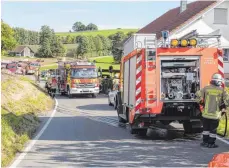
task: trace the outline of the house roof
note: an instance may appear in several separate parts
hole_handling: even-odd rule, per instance
[[[30,47],[26,46],[18,46],[11,52],[20,53],[27,47],[30,48],[31,51],[34,52]]]
[[[161,38],[161,31],[166,30],[167,30],[170,32],[171,32],[177,29],[188,22],[192,19],[193,19],[199,14],[212,7],[218,1],[194,1],[194,2],[187,4],[187,9],[181,13],[180,12],[180,7],[175,8],[170,10],[158,18],[141,29],[136,33],[140,33],[144,34],[151,33],[156,33],[158,39]]]

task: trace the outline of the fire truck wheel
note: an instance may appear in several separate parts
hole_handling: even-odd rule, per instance
[[[188,121],[185,121],[183,124],[184,129],[185,133],[189,134],[198,133],[202,132],[202,126],[201,122],[197,121],[192,122]]]
[[[115,98],[114,103],[114,108],[116,111],[117,107],[117,100]]]
[[[108,102],[109,106],[112,106],[112,102],[111,104],[110,100],[108,96]]]
[[[139,131],[138,129],[138,134],[141,136],[146,136],[147,132],[147,129],[140,129]]]
[[[97,97],[97,94],[92,94],[92,97],[95,98]]]
[[[130,123],[130,133],[133,134],[138,134],[139,130],[135,128],[133,128],[133,127]]]
[[[183,126],[185,133],[189,133],[187,134],[192,133],[192,123],[189,121],[185,121],[183,124]]]
[[[119,123],[126,123],[126,120],[121,117],[118,115],[118,119]]]

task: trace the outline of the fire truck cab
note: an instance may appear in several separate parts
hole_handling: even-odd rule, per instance
[[[67,62],[59,61],[58,66],[60,78],[59,77],[60,83],[60,90],[61,94],[67,94],[69,98],[73,96],[71,95],[90,95],[93,97],[97,97],[97,96],[99,92],[99,83],[97,70],[95,64],[93,63],[82,61],[77,61]]]
[[[169,44],[163,43],[161,45],[157,42],[155,34],[134,34],[124,45],[124,56],[122,57],[121,64],[120,89],[117,95],[118,104],[117,111],[119,122],[125,123],[129,123],[131,133],[137,133],[141,132],[146,133],[147,129],[159,123],[165,126],[174,121],[177,121],[182,124],[186,133],[195,133],[195,131],[201,131],[202,124],[201,121],[201,112],[200,107],[196,101],[195,92],[209,84],[212,74],[218,72],[223,75],[222,51],[215,47],[199,46],[200,42],[197,38],[181,39],[172,39]],[[207,37],[198,35],[204,42]]]

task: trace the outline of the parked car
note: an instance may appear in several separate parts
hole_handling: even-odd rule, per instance
[[[6,69],[7,65],[7,64],[12,63],[12,61],[6,60],[2,60],[1,63],[1,69]]]
[[[8,63],[2,62],[1,63],[1,69],[5,69]]]
[[[208,163],[208,168],[209,168],[226,167],[224,168],[229,167],[229,152],[223,152],[225,153],[220,153],[213,156],[212,160]]]
[[[40,67],[40,64],[37,62],[33,62],[29,63],[29,64],[26,69],[26,74],[34,74],[36,70]]]
[[[9,63],[8,65],[7,63],[6,70],[7,68],[10,72],[15,73],[16,73],[17,69],[17,63]]]
[[[109,106],[114,106],[115,109],[117,109],[117,101],[116,97],[118,90],[119,86],[120,85],[116,84],[113,86],[113,90],[109,90],[108,97],[108,102]]]

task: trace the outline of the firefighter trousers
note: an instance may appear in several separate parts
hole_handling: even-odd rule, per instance
[[[216,140],[216,136],[217,128],[219,124],[219,120],[215,120],[211,119],[203,118],[203,142],[210,144],[214,144]]]

